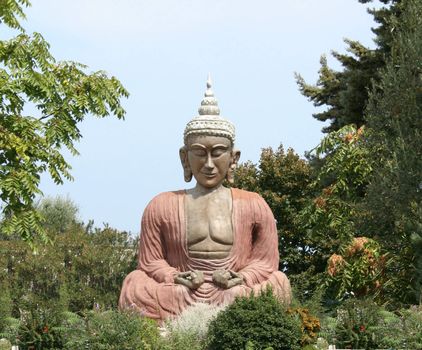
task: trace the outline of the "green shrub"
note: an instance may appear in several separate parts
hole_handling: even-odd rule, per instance
[[[405,310],[398,310],[393,313],[388,311],[369,300],[364,300],[350,299],[338,308],[336,317],[327,317],[323,319],[320,335],[331,343],[342,348],[355,348],[376,349],[383,348],[406,349],[422,349],[422,309],[415,307]]]
[[[374,330],[375,331],[380,316],[379,313],[380,309],[377,305],[369,300],[350,299],[337,309],[337,324],[335,329],[338,347],[345,348],[359,348],[371,349],[377,347]]]
[[[18,330],[18,345],[23,349],[31,348],[36,350],[41,349],[62,349],[62,340],[60,332],[57,327],[60,325],[60,315],[51,309],[38,308],[23,312],[21,315],[21,321]]]
[[[422,349],[422,306],[397,311],[396,314],[389,312],[383,312],[381,322],[382,322],[378,327],[377,331],[378,347],[387,348]]]
[[[190,306],[183,311],[181,315],[175,318],[167,320],[164,325],[163,332],[164,333],[162,349],[169,350],[183,350],[187,349],[192,350],[201,350],[205,348],[207,332],[210,321],[216,317],[218,313],[222,311],[226,306],[217,306],[204,303],[197,303]]]
[[[319,348],[316,348],[316,346],[310,344],[306,345],[306,346],[301,349],[303,350],[316,350]]]
[[[0,338],[2,338],[6,339],[13,344],[16,344],[17,342],[20,325],[21,324],[20,320],[11,317],[7,317],[3,319],[3,325],[1,329],[0,330]]]
[[[10,327],[6,328],[6,332],[3,336],[13,343],[17,343],[21,349],[61,349],[72,350],[87,349],[98,350],[102,349],[115,350],[156,350],[161,349],[161,340],[156,322],[132,312],[106,311],[89,311],[82,316],[68,311],[58,312],[54,309],[40,309],[22,312],[21,321],[10,322]]]
[[[409,348],[418,349],[416,348],[422,349],[422,305],[419,305],[419,307],[411,307],[410,309],[401,311],[400,315],[403,322],[403,327],[405,335],[404,340],[404,346]]]
[[[9,340],[2,338],[0,340],[0,350],[10,350],[12,346],[11,342]]]
[[[205,340],[197,336],[198,335],[194,331],[182,330],[174,331],[162,339],[162,343],[159,349],[162,350],[202,350],[206,348],[206,344]]]
[[[83,348],[95,350],[97,349],[120,350],[147,350],[160,349],[160,337],[156,322],[152,320],[145,318],[136,313],[115,311],[104,311],[106,312],[91,311],[82,317],[71,313],[66,313],[66,318],[61,327],[61,334],[63,341],[63,349],[72,350],[78,350]]]
[[[63,308],[73,312],[79,312],[92,309],[94,304],[98,304],[105,309],[115,308],[118,302],[119,295],[123,280],[128,273],[136,268],[136,241],[132,239],[129,233],[116,231],[110,228],[101,229],[95,229],[91,232],[87,233],[83,227],[73,226],[71,229],[54,237],[54,245],[39,245],[38,250],[35,254],[25,242],[14,240],[5,241],[0,240],[0,315],[12,313],[12,317],[19,318],[19,309],[24,310],[41,307],[50,309],[52,303],[60,302]]]
[[[294,314],[298,315],[301,322],[301,328],[302,332],[301,345],[306,345],[314,343],[318,334],[320,330],[320,320],[315,316],[310,313],[309,309],[301,307],[295,307],[293,308],[289,308],[288,311],[289,314]]]
[[[257,296],[243,297],[236,298],[235,302],[227,307],[224,311],[220,312],[217,316],[210,324],[208,332],[208,342],[209,350],[236,350],[248,348],[259,349],[265,349],[271,347],[275,350],[293,350],[300,349],[301,331],[300,321],[295,317],[288,314],[284,305],[273,295],[271,290],[269,289]]]
[[[10,293],[9,285],[7,280],[2,280],[7,278],[7,276],[1,278],[3,276],[0,276],[0,333],[0,335],[5,327],[6,327],[7,323],[6,319],[12,316],[12,309],[13,305]]]

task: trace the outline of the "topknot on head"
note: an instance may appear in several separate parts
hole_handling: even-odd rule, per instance
[[[207,86],[204,97],[198,110],[199,115],[187,123],[184,133],[184,143],[187,144],[187,138],[191,135],[220,136],[227,137],[234,145],[235,137],[235,129],[233,124],[226,119],[220,116],[220,111],[217,100],[215,98],[212,89],[212,81],[209,73],[206,86]]]

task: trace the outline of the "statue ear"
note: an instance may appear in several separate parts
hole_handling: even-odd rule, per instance
[[[238,150],[233,150],[232,153],[232,160],[228,171],[226,177],[227,181],[231,184],[235,183],[234,182],[234,171],[237,165],[240,158],[241,152]]]
[[[184,178],[185,182],[190,182],[192,178],[192,172],[189,165],[188,159],[188,155],[186,146],[184,146],[180,148],[179,153],[180,158],[184,172]]]
[[[236,165],[234,166],[236,167],[240,158],[241,153],[240,150],[233,150],[232,153],[233,160],[232,161],[232,165]]]

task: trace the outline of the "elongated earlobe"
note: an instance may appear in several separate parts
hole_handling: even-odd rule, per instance
[[[231,184],[235,183],[234,182],[234,173],[235,169],[237,166],[240,156],[240,151],[236,150],[235,149],[232,153],[232,161],[227,173],[226,178],[227,181]]]
[[[228,171],[226,176],[226,180],[231,184],[234,184],[234,171],[236,167],[236,165],[231,165]]]
[[[192,179],[192,175],[193,177],[192,171],[189,169],[184,169],[184,178],[185,182],[190,182]]]
[[[189,182],[193,179],[192,178],[193,175],[189,165],[187,151],[186,146],[184,146],[180,148],[179,153],[180,158],[184,172],[184,178],[185,182]]]

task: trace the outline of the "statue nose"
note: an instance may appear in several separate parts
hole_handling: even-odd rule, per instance
[[[214,167],[214,163],[211,155],[209,154],[208,154],[205,166],[209,169],[215,168]]]

